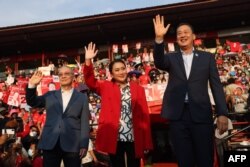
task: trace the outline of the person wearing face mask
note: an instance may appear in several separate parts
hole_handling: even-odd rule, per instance
[[[28,151],[28,150],[30,147],[31,143],[38,142],[40,133],[38,127],[34,125],[30,127],[30,131],[28,135],[27,135],[23,138],[21,140],[22,143],[24,148]]]
[[[126,153],[127,161],[127,166],[132,167],[140,167],[140,158],[144,157],[144,151],[152,150],[152,141],[148,108],[145,95],[144,88],[135,83],[127,83],[127,69],[124,61],[119,59],[112,61],[109,66],[109,70],[112,77],[112,81],[97,81],[94,76],[94,71],[91,59],[92,60],[96,56],[97,52],[95,49],[95,45],[91,42],[85,49],[85,58],[84,75],[87,86],[101,96],[101,108],[96,139],[96,150],[108,153],[113,167],[120,167],[125,166],[125,160],[124,156]]]
[[[32,167],[43,167],[43,161],[42,156],[40,150],[38,150],[37,143],[38,142],[32,142],[28,151],[28,155],[32,162]]]

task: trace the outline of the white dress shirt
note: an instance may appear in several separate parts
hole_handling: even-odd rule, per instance
[[[61,90],[62,98],[63,108],[63,112],[65,112],[65,108],[66,109],[71,97],[73,93],[73,89],[74,90],[72,87],[71,89],[67,91],[63,90]],[[28,88],[35,88],[36,86],[29,83],[28,86]]]
[[[186,53],[182,52],[182,56],[184,64],[186,75],[188,80],[190,74],[192,65],[193,57],[193,52],[189,54],[184,54]]]
[[[184,64],[186,74],[187,78],[188,79],[190,75],[192,65],[193,57],[194,53],[193,52],[189,54],[186,54],[182,51],[181,51]],[[187,103],[188,99],[188,93],[186,93],[185,100]]]
[[[71,97],[73,93],[73,87],[72,89],[67,91],[63,90],[61,90],[62,96],[63,107],[63,111],[64,113],[67,107]]]

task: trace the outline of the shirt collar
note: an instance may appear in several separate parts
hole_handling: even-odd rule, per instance
[[[66,90],[61,89],[61,93],[72,93],[74,88],[70,88],[72,89],[66,91]]]
[[[128,87],[130,87],[130,85],[128,81],[125,86],[122,88],[120,86],[121,85],[117,85],[120,87],[121,90],[123,90],[127,88]]]
[[[193,55],[194,51],[194,47],[193,46],[192,52],[189,54],[184,53],[184,51],[180,49],[182,55]]]

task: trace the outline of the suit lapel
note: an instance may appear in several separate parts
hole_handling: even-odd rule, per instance
[[[61,88],[59,91],[58,89],[55,93],[56,98],[58,101],[60,105],[61,110],[61,114],[63,112],[63,108],[62,99]]]
[[[76,98],[77,100],[78,95],[75,89],[73,89],[72,95],[68,104],[64,112],[65,114],[70,108],[71,106],[72,108],[74,101],[75,103]],[[83,101],[83,103],[84,103],[84,102]]]
[[[185,70],[184,63],[181,52],[180,51],[178,52],[176,58],[177,56],[177,60],[179,64],[179,66],[184,78],[185,78],[186,81],[187,79],[187,78]]]
[[[192,62],[190,74],[189,79],[190,81],[190,79],[193,75],[194,72],[195,74],[195,70],[199,63],[199,57],[200,57],[198,53],[196,53],[198,52],[194,50],[194,52],[192,53],[194,53],[193,57],[193,61]]]

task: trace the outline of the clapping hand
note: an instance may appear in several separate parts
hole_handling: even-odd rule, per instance
[[[153,20],[155,32],[155,37],[156,41],[162,41],[164,39],[164,35],[166,34],[170,26],[170,24],[168,24],[165,28],[164,23],[164,16],[156,15],[156,16]]]
[[[43,77],[43,75],[41,71],[36,71],[33,75],[29,80],[29,82],[32,86],[33,85],[37,86],[39,84]]]
[[[89,60],[93,58],[97,55],[98,50],[95,49],[95,44],[91,42],[88,44],[88,47],[85,46],[85,60]]]

